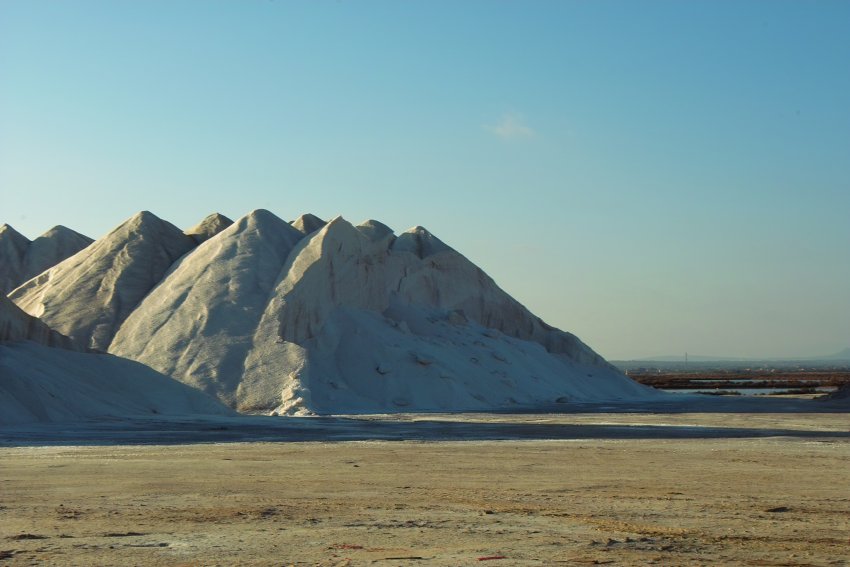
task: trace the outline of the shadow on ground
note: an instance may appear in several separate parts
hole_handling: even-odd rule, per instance
[[[730,427],[687,425],[646,424],[540,423],[529,417],[607,414],[630,415],[700,413],[778,414],[847,413],[848,405],[816,400],[774,399],[722,399],[690,397],[679,400],[649,403],[564,404],[536,410],[482,413],[418,415],[283,417],[251,416],[210,419],[145,419],[80,422],[72,424],[39,424],[0,428],[0,446],[13,447],[38,446],[165,444],[393,440],[432,441],[633,439],[716,439],[782,437],[850,439],[850,431],[834,431],[761,427]]]

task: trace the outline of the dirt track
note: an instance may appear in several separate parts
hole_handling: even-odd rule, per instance
[[[247,443],[156,446],[22,447],[0,448],[0,564],[107,565],[532,565],[609,563],[619,565],[849,565],[850,543],[850,439],[842,437],[770,439],[671,439],[419,442]],[[847,414],[776,416],[714,416],[675,416],[681,422],[792,423],[794,427],[846,432]],[[625,416],[572,416],[571,421],[629,421]],[[640,416],[640,422],[671,421],[671,416]]]

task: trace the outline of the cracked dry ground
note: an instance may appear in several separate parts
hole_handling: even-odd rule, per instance
[[[850,443],[846,440],[804,440],[771,438],[744,440],[624,440],[445,442],[254,443],[176,446],[0,448],[0,564],[21,565],[543,565],[563,564],[666,565],[849,565],[850,544]]]

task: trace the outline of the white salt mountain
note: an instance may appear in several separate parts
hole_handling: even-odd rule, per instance
[[[279,274],[293,246],[302,238],[303,234],[268,211],[257,210],[242,218],[180,260],[171,271],[124,323],[114,339],[111,351],[122,355],[126,353],[162,372],[215,395],[232,406],[240,406],[237,396],[242,378],[244,361],[253,346],[253,338]]]
[[[31,241],[6,224],[0,227],[0,291],[5,294],[24,282],[78,252],[93,242],[91,239],[64,226],[56,226],[37,238]]]
[[[92,419],[160,416],[231,415],[231,411],[209,396],[156,372],[142,364],[110,355],[76,352],[68,349],[78,348],[69,339],[52,330],[39,320],[24,313],[4,296],[0,295],[0,427],[35,422],[59,422]]]
[[[242,411],[309,412],[326,413],[476,409],[653,396],[652,390],[636,384],[612,367],[574,336],[549,327],[514,300],[468,260],[418,226],[396,238],[388,227],[372,220],[356,228],[340,217],[312,231],[311,219],[302,217],[291,227],[267,211],[254,211],[177,262],[157,287],[128,316],[109,347],[110,352],[140,361],[211,394]]]
[[[287,374],[278,411],[290,413],[306,409],[316,412],[467,409],[538,405],[558,401],[586,401],[651,395],[651,391],[629,380],[572,335],[547,326],[509,296],[472,263],[418,226],[396,239],[375,230],[374,221],[359,230],[339,217],[300,245],[290,256],[255,337],[255,348],[247,359],[243,387],[255,397],[249,405],[262,408],[279,384],[270,382]]]
[[[106,350],[119,327],[149,291],[160,281],[174,261],[194,247],[196,242],[176,227],[145,211],[137,214],[85,249],[15,289],[9,296],[16,304],[29,314],[40,318],[52,328],[90,348]]]

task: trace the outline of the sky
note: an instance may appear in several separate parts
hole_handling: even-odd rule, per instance
[[[319,1],[219,0],[0,1],[0,219],[31,238],[60,223],[97,239],[139,210],[149,210],[180,227],[189,227],[214,210],[234,218],[263,207],[288,220],[306,212],[358,222],[373,217],[400,231],[421,224],[487,271],[507,291],[549,323],[574,333],[608,359],[678,354],[756,357],[829,355],[850,344],[850,1],[711,1]]]

